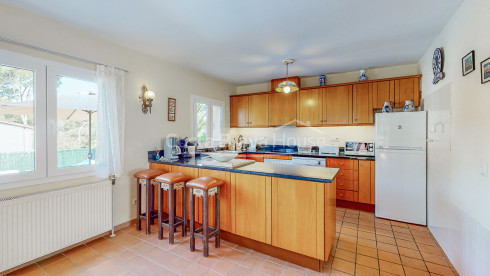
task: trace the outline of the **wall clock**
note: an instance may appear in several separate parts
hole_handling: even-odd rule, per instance
[[[438,82],[444,78],[443,67],[444,58],[443,55],[442,48],[436,48],[433,55],[432,66],[434,75],[433,84],[437,84]]]

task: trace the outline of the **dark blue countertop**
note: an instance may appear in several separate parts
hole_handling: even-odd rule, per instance
[[[213,160],[209,157],[203,156],[204,157],[199,157],[187,159],[181,159],[173,161],[167,161],[149,160],[150,163],[155,163],[198,168],[233,172],[237,173],[261,175],[266,176],[301,180],[318,182],[331,183],[340,169],[335,168],[319,167],[306,166],[264,163],[256,163],[233,169],[220,167],[208,166],[202,164],[202,160]]]
[[[254,154],[252,153],[263,154],[271,154],[284,155],[288,155],[300,157],[304,157],[325,158],[343,158],[347,159],[364,160],[370,160],[374,161],[376,157],[372,156],[351,156],[342,154],[336,155],[330,155],[320,154],[317,152],[313,152],[309,154],[301,154],[297,152],[275,152],[258,150],[256,151],[249,151],[239,152],[242,153],[249,153]]]

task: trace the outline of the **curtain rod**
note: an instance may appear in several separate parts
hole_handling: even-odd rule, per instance
[[[0,41],[25,47],[52,54],[71,59],[79,61],[96,65],[103,65],[108,66],[108,65],[81,58],[58,52],[43,48],[39,47],[29,44],[17,41],[2,37],[0,37]],[[125,72],[130,72],[127,70],[115,67],[117,69],[121,70]]]

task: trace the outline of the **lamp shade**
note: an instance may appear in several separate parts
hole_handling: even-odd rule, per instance
[[[299,89],[296,83],[291,81],[286,80],[286,81],[281,82],[276,89],[277,93],[278,92],[288,93],[298,91]]]
[[[155,93],[152,91],[149,90],[144,93],[144,97],[147,99],[153,100],[155,97]]]

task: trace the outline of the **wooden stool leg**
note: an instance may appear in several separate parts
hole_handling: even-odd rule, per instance
[[[151,188],[150,181],[152,180],[146,180],[146,221],[146,234],[150,234],[151,230],[150,220],[151,216]]]
[[[152,215],[154,213],[155,207],[154,201],[155,191],[154,192],[155,187],[152,185],[150,185],[150,215],[151,225],[154,225],[155,220]],[[151,184],[151,181],[150,182]]]
[[[162,240],[163,238],[163,229],[162,225],[163,219],[163,195],[162,195],[163,193],[161,188],[160,183],[156,183],[158,184],[157,190],[158,188],[158,239]]]
[[[169,193],[168,191],[169,197],[169,223],[168,221],[169,229],[169,244],[173,244],[174,242],[174,233],[175,229],[174,225],[175,215],[175,193],[173,188],[173,184],[169,184]]]
[[[204,257],[208,257],[209,251],[209,247],[208,228],[208,191],[204,189],[203,200],[203,227],[203,253]]]
[[[195,217],[194,219],[195,211],[195,205],[194,201],[193,188],[189,188],[189,192],[190,208],[190,248],[191,252],[194,252],[195,250],[195,239],[194,235],[195,225]]]
[[[140,180],[141,179],[137,178],[137,230],[140,231],[141,231],[141,194],[141,187]]]
[[[220,247],[220,204],[220,188],[218,185],[217,190],[217,192],[215,196],[215,226],[217,230],[217,233],[215,237],[215,247],[218,248]]]
[[[182,217],[183,221],[182,228],[182,237],[186,237],[187,235],[187,201],[186,196],[185,181],[184,183],[184,187],[182,190]]]

